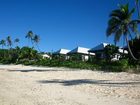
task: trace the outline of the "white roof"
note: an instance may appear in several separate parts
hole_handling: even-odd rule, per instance
[[[84,54],[89,54],[88,50],[90,49],[88,48],[80,47],[76,47],[76,48],[70,51],[69,54],[77,53]],[[96,55],[94,53],[90,53],[92,55]]]
[[[95,55],[95,53],[91,53],[90,51],[89,55]]]
[[[41,55],[46,58],[50,58],[50,56],[46,54]]]
[[[89,50],[89,52],[101,50],[105,50],[103,49],[108,45],[110,44],[108,43],[102,43],[93,48]]]
[[[61,49],[55,52],[53,53],[56,54],[67,54],[70,50],[65,49]]]
[[[123,53],[123,49],[122,50],[121,48],[117,50],[121,53]],[[128,54],[128,51],[126,50],[124,50],[124,54]]]

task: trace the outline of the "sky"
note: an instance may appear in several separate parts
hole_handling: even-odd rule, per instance
[[[118,4],[122,4],[126,3],[127,0],[0,0],[0,40],[5,38],[10,35],[12,39],[19,38],[20,40],[19,46],[26,46],[28,45],[28,41],[25,37],[28,31],[32,30],[34,34],[36,34],[40,36],[40,40],[39,44],[40,50],[46,52],[50,52],[55,51],[61,48],[63,48],[71,50],[79,46],[88,48],[92,48],[101,43],[104,42],[113,44],[113,37],[106,37],[106,30],[110,12],[115,9],[118,8]],[[134,6],[134,0],[129,0],[131,7]],[[119,44],[118,45],[122,45],[121,39]]]

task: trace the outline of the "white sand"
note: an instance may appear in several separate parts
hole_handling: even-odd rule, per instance
[[[81,70],[61,68],[52,68],[34,67],[18,65],[0,65],[0,105],[140,105],[140,74],[119,73],[103,72],[99,71]]]

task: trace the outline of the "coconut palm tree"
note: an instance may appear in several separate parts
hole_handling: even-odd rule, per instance
[[[19,38],[17,38],[13,41],[16,43],[19,43],[20,39],[19,41]]]
[[[12,41],[10,36],[9,36],[6,38],[7,42],[7,45],[10,49],[12,46]]]
[[[33,39],[34,35],[32,31],[30,31],[32,30],[28,31],[27,35],[24,37],[28,39],[28,45],[31,41],[33,47]]]
[[[6,42],[3,38],[0,42],[1,47],[2,45],[2,50],[3,48],[6,44]]]
[[[129,42],[129,37],[132,38],[132,32],[134,32],[135,33],[137,29],[138,25],[138,24],[140,21],[138,20],[132,20],[131,18],[135,10],[134,8],[130,10],[129,9],[129,4],[124,4],[126,5],[120,5],[119,9],[113,10],[110,15],[110,18],[108,22],[107,33],[106,32],[107,36],[107,37],[113,35],[114,35],[114,39],[117,43],[119,41],[121,36],[124,36],[127,43],[128,49],[131,55],[134,60],[137,60],[133,54],[130,47]]]
[[[37,47],[40,52],[40,50],[38,44],[40,40],[40,39],[39,35],[34,34],[36,35],[34,36],[33,40]]]
[[[12,48],[11,50],[12,46],[12,41],[10,36],[9,35],[6,39],[8,48],[9,48],[8,52],[8,56],[10,59],[12,55],[11,54]]]

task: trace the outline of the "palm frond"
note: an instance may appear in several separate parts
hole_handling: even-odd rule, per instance
[[[119,9],[115,9],[117,10],[113,10],[109,16],[112,17],[121,17],[122,13]]]
[[[107,28],[106,33],[107,38],[108,37],[115,33],[116,32],[118,28],[114,26],[115,27],[111,27],[111,26]]]
[[[121,23],[121,20],[120,19],[116,17],[112,17],[108,22],[109,27],[111,25],[115,26]]]
[[[135,22],[138,24],[140,24],[140,19],[136,19],[131,21],[130,20],[129,25],[134,23]]]
[[[118,42],[119,41],[121,36],[122,36],[123,32],[121,29],[118,29],[115,34],[114,41]]]
[[[132,32],[134,32],[134,33],[138,31],[138,24],[135,22],[134,22],[129,25],[129,26]]]
[[[35,35],[33,39],[34,41],[34,42],[38,43],[40,40],[40,39],[39,35]]]
[[[129,16],[129,19],[135,11],[135,8],[133,8],[130,12],[128,16]]]

